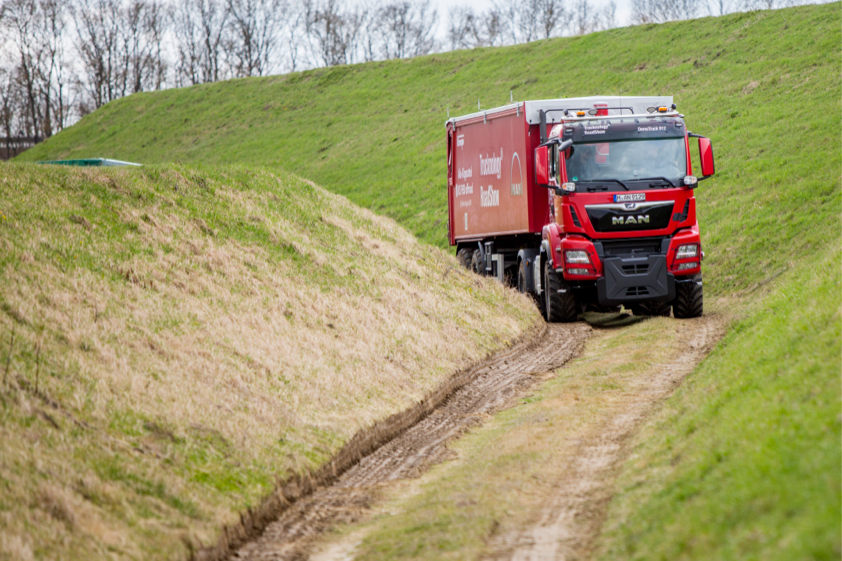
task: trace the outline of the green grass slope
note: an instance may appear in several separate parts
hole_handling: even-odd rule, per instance
[[[223,525],[239,520],[238,513],[267,496],[278,479],[322,465],[358,430],[412,405],[452,373],[510,341],[541,319],[525,298],[493,281],[472,276],[441,250],[419,242],[394,223],[290,174],[240,167],[211,170],[177,166],[122,170],[66,168],[0,164],[0,542],[0,559],[184,559],[190,545],[214,543]]]
[[[109,105],[22,156],[30,160],[66,157],[103,156],[153,163],[169,161],[258,165],[290,170],[310,177],[364,206],[393,217],[425,241],[445,245],[444,119],[447,106],[451,115],[472,112],[479,96],[484,108],[507,103],[512,87],[516,99],[602,94],[673,95],[691,130],[713,138],[719,173],[696,190],[705,259],[706,297],[730,308],[736,319],[733,330],[637,443],[635,460],[625,468],[600,547],[606,558],[762,558],[776,549],[805,559],[839,552],[839,355],[840,308],[838,248],[842,208],[840,135],[842,44],[840,3],[623,29],[508,48],[465,51],[410,60],[367,64],[133,96]]]
[[[397,219],[424,241],[444,246],[446,213],[444,123],[448,106],[452,116],[475,111],[477,97],[485,108],[508,103],[511,88],[516,100],[601,94],[673,95],[690,128],[713,138],[719,174],[699,188],[699,208],[705,241],[721,251],[708,253],[718,287],[745,287],[784,267],[793,254],[821,241],[810,234],[813,222],[828,223],[828,201],[835,188],[839,164],[838,121],[828,116],[839,114],[840,6],[836,3],[612,30],[582,37],[550,40],[506,48],[463,51],[407,60],[346,66],[260,79],[249,79],[132,96],[110,104],[21,156],[25,160],[102,156],[148,163],[259,164],[285,168],[349,197],[353,202]],[[758,238],[756,232],[775,232],[781,223],[792,224],[796,239]],[[747,253],[760,251],[758,266],[743,268]]]

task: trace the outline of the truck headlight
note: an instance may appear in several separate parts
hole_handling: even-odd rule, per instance
[[[699,263],[695,261],[694,262],[680,263],[677,270],[680,271],[694,269],[699,267]]]
[[[576,264],[589,264],[590,262],[587,252],[580,250],[566,250],[565,253],[565,258],[567,263]]]
[[[697,257],[699,248],[698,244],[688,244],[679,246],[676,255],[676,259],[682,259]]]
[[[589,275],[591,274],[589,270],[584,268],[568,268],[568,274],[575,275]]]

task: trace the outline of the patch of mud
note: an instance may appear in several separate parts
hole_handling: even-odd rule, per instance
[[[356,522],[368,511],[381,486],[395,480],[418,476],[431,465],[445,460],[449,454],[447,444],[486,417],[510,405],[539,379],[536,375],[554,370],[581,352],[591,328],[581,323],[562,325],[552,325],[528,343],[498,354],[487,362],[476,367],[465,375],[469,381],[453,392],[435,409],[391,440],[361,459],[338,477],[332,485],[318,488],[299,498],[282,511],[278,519],[270,524],[258,538],[246,544],[232,555],[232,559],[254,561],[306,559],[312,542],[318,535],[336,524]]]
[[[678,320],[677,324],[683,332],[678,340],[686,342],[683,351],[676,359],[660,368],[655,376],[641,376],[630,390],[631,397],[612,406],[582,440],[581,445],[566,468],[558,470],[560,476],[555,493],[545,505],[536,525],[518,534],[497,536],[490,545],[493,553],[486,558],[496,561],[504,560],[521,561],[569,561],[589,558],[596,538],[604,520],[613,485],[620,468],[630,452],[630,437],[659,401],[669,396],[721,338],[725,329],[725,319],[715,315],[691,320]]]

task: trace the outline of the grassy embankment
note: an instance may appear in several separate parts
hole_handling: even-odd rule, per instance
[[[458,269],[455,260],[429,245],[419,243],[402,228],[290,174],[234,167],[214,170],[172,166],[125,170],[86,170],[11,164],[0,166],[0,357],[0,559],[171,559],[185,556],[191,544],[213,542],[220,529],[271,491],[277,479],[321,465],[359,429],[409,406],[455,370],[521,334],[538,316],[519,295]]]
[[[72,156],[107,156],[147,162],[257,163],[288,168],[324,183],[363,205],[395,217],[423,239],[442,245],[445,215],[443,120],[448,105],[452,114],[471,112],[478,96],[485,107],[507,103],[511,87],[518,99],[597,94],[673,94],[691,130],[713,137],[719,174],[698,189],[698,206],[705,249],[706,296],[729,308],[737,320],[721,345],[640,436],[633,461],[628,464],[609,515],[601,548],[605,555],[647,555],[632,544],[649,544],[658,555],[698,558],[771,555],[775,547],[797,556],[839,550],[839,336],[839,260],[840,168],[838,116],[840,111],[840,10],[839,3],[633,28],[501,49],[483,49],[394,62],[369,64],[135,96],[113,103],[24,155],[28,160]],[[395,516],[366,542],[373,552],[389,546],[389,533],[405,544],[419,544],[417,555],[475,551],[497,525],[515,518],[480,518],[470,531],[429,506],[446,498],[434,475],[424,481],[416,521],[430,516],[427,524]],[[669,322],[659,320],[631,328],[653,340],[669,340]],[[475,512],[465,500],[448,507],[456,518]],[[477,432],[459,445],[465,459],[481,435]],[[620,340],[612,352],[634,354],[634,347]],[[513,455],[506,469],[517,474],[522,466]],[[520,407],[500,418],[516,417],[528,410]],[[825,495],[813,496],[825,482],[830,486]],[[609,363],[600,372],[619,374]],[[565,388],[563,380],[545,389]],[[474,472],[465,468],[463,484]],[[515,502],[502,511],[518,511]]]
[[[599,59],[608,72],[626,62],[623,85],[628,93],[674,92],[693,129],[715,139],[718,177],[701,185],[697,193],[707,259],[705,265],[707,296],[734,317],[729,333],[716,350],[635,437],[632,456],[621,472],[594,555],[606,559],[837,559],[841,552],[840,455],[840,171],[838,121],[827,117],[840,111],[839,4],[638,28],[555,42],[554,49],[571,62]],[[571,444],[556,439],[612,401],[634,396],[628,364],[638,364],[642,374],[668,361],[683,342],[670,331],[670,321],[657,320],[594,340],[584,357],[524,404],[456,444],[461,460],[438,467],[411,489],[406,500],[401,493],[367,529],[357,552],[367,559],[477,558],[487,551],[491,536],[523,528],[552,490],[553,472],[572,454]],[[473,55],[475,72],[495,77],[508,71],[490,63],[515,54],[507,50]],[[576,95],[605,91],[591,85],[607,78],[593,77],[587,89],[563,89]],[[615,52],[633,54],[608,57],[607,46],[625,39]]]

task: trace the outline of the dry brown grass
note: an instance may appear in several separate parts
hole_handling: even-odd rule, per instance
[[[7,384],[0,397],[0,559],[37,558],[157,558],[185,553],[191,543],[211,541],[220,525],[234,520],[239,510],[258,501],[279,478],[326,461],[354,432],[413,403],[449,375],[517,336],[539,319],[531,306],[516,293],[458,270],[455,260],[437,249],[421,245],[402,228],[298,178],[237,168],[215,171],[172,168],[121,171],[57,169],[7,165],[0,167],[0,305],[0,375],[10,359]]]

